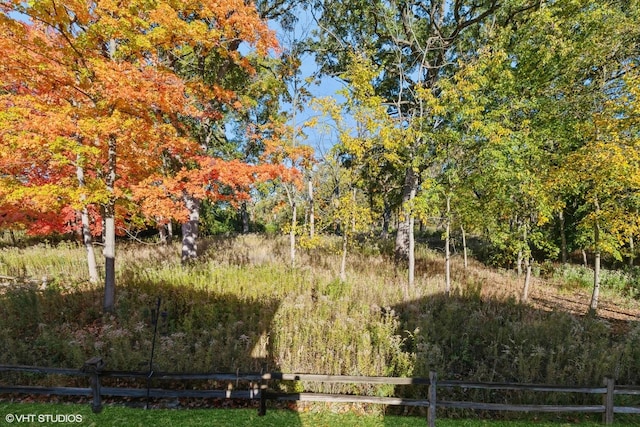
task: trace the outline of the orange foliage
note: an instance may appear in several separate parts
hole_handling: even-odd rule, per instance
[[[215,0],[129,1],[100,0],[92,2],[73,0],[20,2],[15,0],[0,0],[0,97],[0,227],[23,226],[35,232],[67,231],[76,227],[78,209],[90,207],[94,224],[100,224],[97,206],[107,203],[110,197],[117,197],[121,222],[135,207],[147,218],[186,220],[182,196],[186,193],[198,198],[247,198],[251,186],[257,181],[278,178],[294,180],[297,173],[284,165],[275,148],[270,148],[264,165],[255,165],[206,157],[203,147],[190,137],[183,119],[210,120],[222,117],[213,105],[228,104],[234,109],[242,106],[233,92],[217,85],[207,85],[198,79],[184,80],[172,67],[172,62],[187,46],[202,56],[213,53],[252,72],[249,62],[237,51],[240,41],[250,43],[261,56],[277,46],[274,35],[259,18],[254,5],[243,0]],[[109,141],[116,141],[116,189],[111,193],[107,187]],[[19,22],[10,12],[20,12],[27,22]],[[84,183],[78,182],[77,171],[83,171]]]

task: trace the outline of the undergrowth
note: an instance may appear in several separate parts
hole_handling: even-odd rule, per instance
[[[349,256],[348,280],[338,280],[339,253],[331,240],[322,246],[301,251],[295,268],[289,265],[287,240],[251,235],[207,240],[199,262],[187,267],[180,266],[177,246],[120,245],[118,252],[116,310],[110,314],[101,313],[102,288],[86,283],[83,249],[72,244],[0,250],[0,275],[11,276],[0,295],[0,363],[79,368],[90,356],[103,356],[109,370],[148,370],[156,318],[158,330],[153,369],[174,372],[255,372],[264,368],[286,372],[379,376],[427,376],[434,370],[441,379],[463,379],[467,381],[505,381],[575,385],[599,385],[605,376],[614,376],[620,384],[640,384],[640,326],[631,324],[625,336],[616,335],[607,320],[537,310],[508,297],[487,298],[487,281],[477,264],[463,274],[459,259],[454,264],[454,295],[442,295],[442,257],[422,246],[418,250],[417,283],[411,290],[404,287],[406,271],[396,269],[383,248],[365,242]],[[282,382],[281,388],[290,391],[354,392],[373,395],[424,395],[425,389],[382,386],[326,385]],[[502,394],[453,389],[448,398],[477,398],[487,401],[558,403],[590,400],[584,396]],[[0,377],[0,382],[12,382],[16,378]],[[37,277],[48,276],[44,286]],[[566,281],[578,280],[567,274]]]
[[[635,266],[630,268],[626,267],[620,270],[614,270],[602,269],[600,281],[602,291],[606,294],[620,296],[632,299],[640,299],[640,267]],[[552,270],[552,278],[560,279],[563,286],[570,288],[575,288],[592,289],[594,281],[594,274],[592,269],[583,266],[573,265],[564,265]]]

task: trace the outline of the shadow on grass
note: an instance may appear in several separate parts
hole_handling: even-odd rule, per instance
[[[259,298],[199,289],[188,286],[147,279],[141,274],[121,278],[117,291],[116,311],[108,316],[101,313],[102,289],[96,286],[67,290],[51,286],[43,291],[31,286],[7,290],[0,294],[0,351],[0,363],[73,368],[80,368],[87,359],[96,356],[103,357],[108,370],[202,373],[279,371],[270,336],[276,333],[274,320],[283,303],[276,298]],[[607,320],[596,318],[580,318],[561,311],[537,310],[510,300],[484,300],[479,289],[470,288],[451,296],[435,295],[395,305],[382,313],[398,320],[397,334],[403,337],[403,351],[414,356],[413,377],[428,377],[430,371],[437,371],[439,379],[491,382],[514,382],[589,386],[600,385],[604,376],[615,372],[617,383],[640,384],[640,333],[618,336]],[[573,394],[542,394],[458,389],[438,389],[440,399],[502,403],[557,404],[601,404],[601,396]],[[171,387],[181,389],[243,388],[250,386],[240,382],[212,383],[177,381],[169,383],[152,378],[152,387]],[[240,405],[237,401],[191,400],[156,401],[158,406],[181,408]],[[426,398],[427,386],[396,387],[396,395],[412,398]],[[487,417],[492,413],[438,410],[439,416]],[[146,382],[105,380],[104,386],[146,387]],[[404,412],[426,418],[424,411],[416,409],[388,408],[388,415]],[[33,384],[64,385],[36,376],[25,379]],[[16,377],[0,376],[0,383],[18,383]],[[628,329],[637,330],[637,322],[631,322]],[[294,424],[303,425],[296,413]],[[85,378],[76,385],[87,387]]]
[[[49,367],[79,368],[91,357],[100,356],[105,362],[104,370],[154,372],[150,379],[123,379],[103,377],[102,387],[165,388],[184,390],[200,389],[249,390],[258,386],[245,380],[214,381],[210,380],[168,381],[155,378],[161,373],[214,373],[257,374],[280,369],[274,359],[269,337],[274,317],[281,302],[272,298],[259,299],[215,292],[134,277],[119,282],[116,295],[116,308],[112,314],[101,313],[102,289],[96,286],[67,290],[52,286],[43,290],[33,286],[17,286],[0,293],[0,347],[4,349],[0,357],[0,364],[14,364]],[[254,407],[257,414],[258,400],[190,399],[151,399],[151,406],[158,408]],[[11,373],[0,375],[0,385],[88,386],[86,378],[30,376]],[[139,408],[146,403],[146,399],[124,399],[105,397],[105,403],[122,403]],[[288,425],[300,425],[294,416],[289,418]]]
[[[636,334],[625,335],[628,330],[638,330],[638,321],[628,321],[626,327],[621,329],[616,322],[597,317],[579,316],[559,310],[542,310],[508,299],[484,299],[479,285],[448,295],[438,294],[396,305],[392,309],[399,322],[399,331],[404,337],[404,350],[415,355],[414,377],[428,377],[430,371],[436,372],[439,380],[459,380],[471,382],[509,382],[594,387],[601,386],[605,377],[614,375],[618,384],[637,385],[640,381],[640,374],[636,368],[640,355],[640,336]],[[558,393],[511,390],[480,390],[458,387],[438,387],[438,400],[541,405],[602,405],[602,395],[581,393]],[[501,412],[443,409],[438,408],[438,416],[481,418],[498,416],[507,419],[530,419],[534,417],[518,412]],[[427,387],[412,387],[409,391],[397,386],[397,392],[405,397],[424,398],[427,394]],[[564,413],[559,416],[548,416],[558,421],[584,418],[584,413]],[[408,411],[423,416],[426,412],[421,409]],[[617,397],[616,404],[623,404],[624,397]]]

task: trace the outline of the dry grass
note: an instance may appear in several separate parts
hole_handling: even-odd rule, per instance
[[[40,364],[54,366],[78,366],[90,356],[103,355],[111,369],[138,369],[148,361],[152,334],[151,315],[159,296],[165,316],[159,326],[161,334],[156,359],[158,370],[207,371],[259,370],[263,362],[282,371],[350,375],[425,375],[433,368],[443,378],[462,378],[470,380],[509,380],[579,384],[599,383],[604,375],[614,371],[624,383],[640,382],[636,367],[640,361],[640,332],[637,304],[628,302],[624,309],[619,309],[621,297],[603,291],[601,319],[580,318],[567,313],[587,313],[588,291],[580,288],[568,295],[559,279],[533,278],[530,305],[518,304],[523,280],[511,272],[487,268],[473,259],[465,270],[460,257],[452,257],[454,294],[444,298],[444,263],[440,253],[419,246],[416,285],[406,290],[406,271],[393,265],[386,242],[364,242],[349,255],[346,282],[339,281],[339,239],[323,239],[319,247],[299,250],[296,266],[290,267],[288,239],[249,235],[230,238],[211,238],[202,243],[199,262],[186,268],[179,264],[179,246],[120,244],[117,253],[118,284],[116,313],[107,317],[100,313],[101,288],[87,286],[83,263],[84,251],[72,244],[26,249],[3,249],[0,253],[0,275],[35,278],[45,273],[49,278],[46,290],[29,287],[1,295],[4,310],[0,314],[0,347],[10,349],[0,356],[0,363]],[[308,384],[282,384],[286,389],[297,390],[315,387]],[[363,392],[382,395],[392,391],[377,387]]]

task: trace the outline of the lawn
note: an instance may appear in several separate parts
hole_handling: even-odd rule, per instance
[[[371,415],[360,415],[353,413],[312,412],[300,413],[284,410],[270,410],[265,417],[259,417],[255,409],[184,409],[180,410],[160,409],[148,410],[118,406],[106,406],[100,414],[93,414],[87,404],[9,403],[0,403],[0,426],[16,425],[25,426],[41,426],[45,425],[66,426],[152,426],[157,427],[170,426],[191,427],[202,426],[293,427],[297,426],[342,427],[409,427],[426,425],[426,419],[414,417]],[[473,427],[481,426],[502,427],[522,427],[530,425],[556,427],[576,425],[587,426],[600,426],[598,422],[580,420],[537,421],[533,418],[531,420],[517,421],[444,419],[436,421],[438,426],[446,427],[450,426]],[[640,425],[640,420],[624,424],[619,422],[615,426]]]

